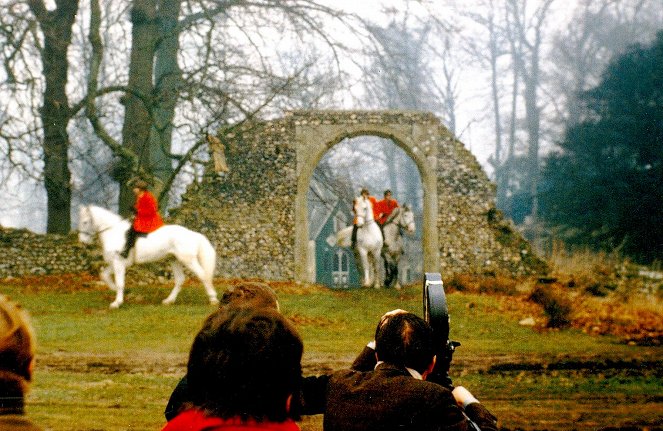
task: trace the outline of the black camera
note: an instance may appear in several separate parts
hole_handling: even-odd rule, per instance
[[[449,374],[449,370],[454,351],[461,343],[449,339],[450,324],[450,320],[447,303],[442,280],[440,273],[425,273],[423,284],[423,311],[424,319],[431,325],[435,339],[437,362],[432,374],[429,379],[452,389],[453,385]]]

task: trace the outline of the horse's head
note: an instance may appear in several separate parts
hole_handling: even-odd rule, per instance
[[[96,232],[90,206],[83,205],[79,209],[79,223],[78,230],[79,232],[78,237],[81,242],[88,244],[92,243]]]
[[[414,233],[416,228],[415,221],[414,213],[413,212],[408,205],[403,205],[402,210],[400,215],[400,219],[399,226],[404,227],[410,234]]]
[[[367,198],[363,196],[355,197],[354,204],[354,211],[357,217],[357,225],[361,227],[364,223],[375,220],[374,219],[373,211],[371,201]]]

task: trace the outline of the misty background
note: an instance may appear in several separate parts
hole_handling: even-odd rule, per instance
[[[256,118],[275,118],[292,109],[398,109],[431,111],[470,149],[497,186],[497,205],[544,253],[555,244],[619,252],[646,264],[663,259],[663,8],[660,0],[515,0],[429,1],[197,0],[4,0],[0,5],[0,197],[0,224],[5,227],[24,227],[36,232],[67,233],[76,227],[76,207],[82,203],[96,203],[127,215],[134,198],[125,183],[136,174],[150,178],[164,210],[176,206],[187,184],[200,179],[209,154],[205,135]],[[347,202],[365,185],[379,198],[386,187],[421,214],[421,183],[413,163],[393,142],[375,137],[358,137],[334,146],[319,163],[314,178]]]

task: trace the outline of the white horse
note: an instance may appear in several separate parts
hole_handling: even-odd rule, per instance
[[[358,226],[356,242],[356,246],[354,251],[360,273],[363,272],[363,278],[362,287],[368,287],[372,285],[375,288],[381,288],[379,267],[381,250],[383,245],[383,238],[378,225],[374,218],[372,205],[369,199],[360,196],[355,199],[354,207]],[[336,235],[329,238],[328,243],[342,247],[351,247],[352,243],[351,239],[353,226],[349,226],[337,232]]]
[[[394,286],[397,290],[401,288],[398,276],[398,265],[403,252],[403,244],[402,231],[404,230],[411,234],[415,232],[415,223],[414,214],[408,206],[404,206],[395,208],[386,221],[382,228],[384,237],[384,245],[382,249],[382,256],[384,261],[385,271],[385,278],[384,285],[388,287]]]
[[[163,300],[163,304],[172,304],[176,299],[185,280],[184,266],[192,271],[203,283],[211,304],[218,304],[217,294],[212,282],[216,261],[216,251],[205,236],[178,225],[166,225],[149,234],[145,237],[139,237],[127,258],[123,258],[120,254],[126,242],[126,233],[130,227],[129,221],[106,209],[96,206],[80,206],[79,213],[79,241],[90,244],[98,236],[102,246],[104,262],[108,265],[101,270],[101,278],[116,294],[115,300],[110,304],[110,308],[118,308],[124,301],[125,274],[128,267],[134,264],[158,261],[172,255],[177,259],[171,262],[175,285],[168,297]]]

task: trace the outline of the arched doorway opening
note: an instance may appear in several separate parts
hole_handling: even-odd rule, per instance
[[[314,170],[327,151],[342,141],[360,136],[372,136],[388,140],[400,148],[415,164],[421,180],[422,196],[422,210],[421,243],[423,259],[422,272],[439,272],[439,264],[438,233],[436,227],[438,205],[436,163],[425,153],[421,152],[420,131],[409,127],[392,127],[383,123],[375,126],[359,123],[351,125],[297,125],[295,133],[295,142],[297,150],[297,191],[295,199],[295,278],[304,281],[315,282],[315,275],[311,270],[313,257],[309,239],[308,206],[307,196]]]
[[[411,235],[404,235],[404,254],[399,265],[399,280],[402,285],[420,280],[423,275],[422,223],[423,219],[423,191],[421,178],[417,166],[410,156],[392,140],[373,135],[361,135],[351,138],[345,138],[335,144],[323,155],[313,171],[307,197],[309,237],[309,279],[333,288],[359,286],[359,276],[351,249],[337,247],[329,244],[327,238],[342,228],[351,224],[353,216],[351,202],[361,188],[367,188],[378,199],[383,199],[384,191],[390,190],[401,206],[406,205],[412,209],[416,217],[417,231]]]

